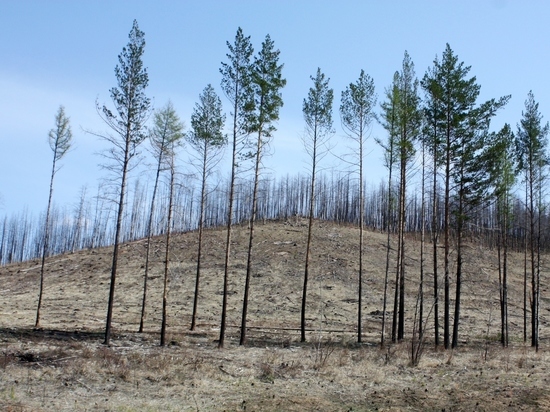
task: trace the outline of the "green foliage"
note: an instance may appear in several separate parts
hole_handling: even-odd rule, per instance
[[[422,115],[420,109],[420,98],[418,94],[418,88],[419,82],[415,75],[414,64],[405,50],[401,73],[397,75],[397,86],[398,90],[397,97],[397,123],[399,128],[400,136],[397,143],[403,163],[407,163],[414,157],[415,153],[414,142],[418,139],[421,128]]]
[[[419,83],[414,72],[414,64],[411,60],[407,52],[405,53],[401,72],[395,72],[392,84],[390,88],[386,90],[386,101],[381,104],[382,111],[381,115],[383,127],[389,132],[387,145],[379,140],[376,141],[385,149],[386,157],[386,164],[389,168],[394,163],[396,154],[393,150],[397,150],[402,163],[407,164],[414,156],[416,151],[414,145],[420,134],[422,121],[422,113],[420,109],[420,98],[418,94],[418,87]]]
[[[332,107],[334,94],[332,89],[328,86],[330,79],[326,79],[319,67],[315,77],[309,76],[315,85],[309,89],[308,96],[303,102],[303,114],[309,134],[316,136],[334,133],[332,115]]]
[[[221,86],[226,96],[233,106],[231,114],[234,119],[234,131],[235,135],[247,132],[248,128],[246,124],[247,119],[245,115],[247,103],[252,99],[251,78],[251,61],[253,53],[253,48],[250,41],[250,36],[245,37],[240,26],[236,35],[234,44],[226,43],[230,52],[226,54],[228,61],[227,63],[222,62],[222,67],[219,69],[222,76]]]
[[[279,59],[280,51],[275,49],[274,44],[269,35],[267,35],[257,56],[255,56],[254,61],[251,67],[251,83],[252,93],[246,104],[246,111],[248,130],[249,133],[257,133],[262,139],[262,144],[266,143],[276,129],[273,123],[279,119],[279,111],[283,104],[281,90],[286,84],[286,80],[282,76],[283,64],[279,64]]]
[[[350,83],[342,93],[341,98],[340,112],[342,124],[349,136],[362,142],[365,138],[369,127],[374,117],[373,109],[376,103],[377,97],[375,93],[374,80],[361,69],[360,75],[356,83]]]
[[[469,209],[478,205],[485,197],[489,188],[488,166],[482,153],[487,144],[490,122],[498,110],[507,104],[511,96],[504,96],[497,100],[492,99],[478,105],[477,101],[480,91],[480,86],[476,81],[476,76],[468,77],[471,68],[458,60],[448,43],[441,60],[435,59],[433,67],[425,75],[422,85],[428,97],[428,103],[424,111],[428,125],[425,129],[431,139],[433,153],[438,152],[437,157],[441,163],[445,162],[462,211],[455,211],[455,216],[459,219],[465,219]]]
[[[515,146],[515,137],[509,124],[505,124],[501,130],[497,133],[492,133],[489,138],[487,148],[483,155],[486,159],[488,178],[493,191],[493,195],[497,203],[497,209],[500,216],[506,215],[506,222],[510,222],[512,215],[512,189],[516,181],[516,177],[517,159],[514,152]]]
[[[181,121],[174,108],[170,100],[163,108],[155,112],[153,122],[153,127],[150,131],[149,135],[154,155],[162,163],[166,161],[172,157],[175,148],[182,143],[184,125]]]
[[[376,138],[375,141],[384,149],[384,158],[386,167],[390,170],[393,168],[395,160],[395,155],[394,150],[399,134],[397,117],[397,110],[399,99],[399,89],[398,85],[399,79],[399,72],[395,71],[393,78],[393,81],[391,87],[385,90],[386,100],[381,103],[381,112],[380,116],[382,125],[388,133],[388,139],[386,144],[382,139]]]
[[[215,92],[213,87],[209,84],[205,88],[203,92],[199,97],[199,101],[196,105],[191,116],[191,123],[192,131],[187,136],[188,142],[198,151],[202,153],[207,152],[209,148],[219,148],[223,146],[227,143],[227,138],[223,131],[225,120],[225,116],[222,111],[222,104],[220,99]]]
[[[117,81],[117,86],[110,89],[111,98],[115,108],[114,114],[105,104],[100,110],[106,123],[119,135],[130,144],[131,154],[133,154],[136,147],[146,139],[145,123],[150,114],[151,106],[150,99],[146,97],[144,92],[149,80],[147,70],[143,66],[142,58],[145,48],[144,34],[139,28],[136,19],[129,34],[129,42],[118,57],[119,64],[115,68],[115,74]]]
[[[515,145],[515,136],[511,129],[510,125],[506,123],[500,131],[496,133],[491,133],[487,142],[487,148],[484,154],[487,164],[487,171],[489,176],[489,180],[494,188],[494,195],[498,198],[508,193],[515,183],[516,177],[515,171],[517,167],[517,158],[514,151]]]
[[[51,129],[48,135],[50,146],[54,154],[54,161],[60,160],[70,149],[72,142],[72,133],[68,118],[65,114],[64,107],[60,106],[55,118],[55,128]]]
[[[525,103],[525,111],[522,111],[522,118],[517,127],[516,142],[516,153],[518,161],[518,171],[522,171],[530,175],[535,175],[535,169],[540,165],[548,163],[546,151],[548,144],[547,138],[549,130],[549,123],[542,125],[542,115],[539,111],[539,105],[535,100],[531,90]]]

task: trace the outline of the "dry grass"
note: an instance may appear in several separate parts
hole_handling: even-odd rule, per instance
[[[498,296],[495,252],[470,246],[465,271],[461,347],[455,351],[434,350],[431,334],[418,367],[410,367],[409,342],[378,348],[385,256],[385,234],[367,233],[366,250],[363,345],[356,345],[357,228],[317,222],[314,233],[314,258],[308,298],[308,343],[300,343],[298,330],[306,227],[300,219],[257,226],[249,312],[249,339],[246,347],[238,346],[244,263],[246,258],[246,227],[237,228],[234,238],[228,313],[229,329],[224,350],[217,350],[223,273],[224,231],[208,230],[197,331],[189,331],[195,268],[196,233],[176,235],[173,248],[167,348],[158,347],[161,303],[162,239],[155,239],[156,260],[151,273],[146,333],[136,333],[139,324],[144,250],[144,241],[123,245],[116,295],[112,347],[101,345],[109,281],[110,248],[49,258],[41,330],[32,329],[37,298],[39,269],[37,261],[0,268],[0,409],[11,411],[240,411],[289,411],[322,410],[338,411],[403,410],[550,410],[547,299],[541,302],[541,349],[537,354],[522,342],[522,256],[511,255],[510,309],[512,346],[504,351],[498,344]],[[418,285],[418,242],[408,238],[407,283],[407,329],[412,326],[414,298]],[[427,296],[431,296],[431,279],[428,273]]]

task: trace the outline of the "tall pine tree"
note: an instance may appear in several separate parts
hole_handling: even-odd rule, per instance
[[[306,134],[304,137],[304,145],[311,160],[311,171],[310,190],[308,218],[308,233],[307,237],[301,314],[301,342],[306,341],[305,328],[305,320],[307,289],[309,275],[311,244],[313,225],[314,211],[314,207],[316,199],[315,188],[317,171],[320,161],[327,153],[327,145],[329,137],[334,133],[332,117],[333,91],[328,85],[329,79],[325,80],[325,76],[318,67],[316,77],[310,76],[314,84],[309,90],[307,99],[304,99],[303,106],[303,113],[306,124]]]
[[[246,326],[250,281],[252,269],[252,254],[254,235],[254,226],[256,218],[258,198],[258,188],[262,163],[267,147],[276,129],[274,124],[279,118],[279,111],[283,104],[281,90],[286,84],[286,80],[282,76],[283,64],[279,64],[280,51],[276,49],[274,44],[269,35],[267,35],[258,54],[254,59],[250,73],[251,99],[247,103],[251,110],[246,111],[248,126],[248,132],[256,136],[256,142],[249,155],[254,159],[254,180],[250,220],[248,249],[241,326],[240,345],[244,345],[246,341]]]
[[[548,164],[548,157],[547,153],[549,124],[542,124],[542,115],[539,110],[539,105],[535,100],[531,90],[525,102],[525,109],[522,113],[522,118],[518,126],[516,136],[516,150],[518,161],[518,170],[524,175],[526,205],[525,206],[528,216],[527,246],[529,255],[529,267],[531,278],[531,294],[530,298],[531,308],[531,345],[538,350],[539,338],[538,334],[539,326],[540,273],[539,261],[540,247],[539,231],[537,224],[541,216],[541,188],[545,179],[545,170]],[[524,291],[524,299],[527,292]]]
[[[100,136],[114,147],[104,153],[108,163],[105,167],[116,175],[119,179],[118,196],[110,283],[104,344],[110,345],[111,328],[115,289],[117,274],[119,245],[122,238],[122,228],[128,173],[131,168],[131,162],[136,158],[138,146],[146,139],[145,123],[150,114],[150,99],[144,94],[149,80],[147,71],[143,64],[142,58],[145,50],[145,40],[144,33],[139,28],[138,23],[134,20],[132,28],[129,34],[129,42],[118,57],[119,64],[115,68],[115,76],[118,84],[110,90],[114,112],[105,105],[101,106],[97,103],[97,109],[100,116],[111,130],[111,132]]]

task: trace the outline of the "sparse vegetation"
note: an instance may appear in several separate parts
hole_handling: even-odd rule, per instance
[[[541,312],[540,352],[522,344],[522,298],[523,254],[514,251],[509,254],[510,347],[502,349],[497,334],[499,327],[497,315],[488,320],[489,307],[499,307],[497,254],[471,245],[464,268],[463,345],[450,353],[434,349],[432,333],[425,333],[426,344],[417,367],[410,367],[410,336],[405,336],[405,343],[378,347],[381,317],[379,311],[383,296],[386,233],[365,232],[365,247],[370,251],[365,270],[370,293],[365,295],[364,344],[356,344],[355,296],[357,263],[354,250],[359,228],[315,220],[314,240],[318,253],[326,257],[312,261],[317,276],[312,277],[307,323],[313,342],[300,343],[300,300],[301,272],[307,235],[306,219],[295,219],[257,225],[258,276],[256,293],[250,296],[247,348],[239,346],[240,294],[242,277],[230,277],[228,301],[228,326],[225,350],[217,349],[221,300],[225,230],[207,229],[204,238],[206,255],[196,331],[188,331],[192,308],[197,237],[193,232],[173,235],[170,280],[171,295],[165,348],[158,347],[163,283],[163,259],[151,259],[150,296],[151,307],[142,335],[134,332],[140,320],[141,265],[146,252],[144,240],[121,245],[119,285],[120,299],[115,300],[111,348],[102,344],[103,315],[109,282],[110,249],[94,249],[46,259],[51,272],[43,302],[42,329],[34,329],[35,290],[40,271],[39,260],[5,266],[0,269],[2,288],[13,292],[0,295],[0,377],[0,409],[16,410],[148,410],[152,411],[207,410],[363,410],[493,410],[509,408],[516,410],[540,410],[550,407],[550,391],[546,383],[549,358],[547,352],[549,332],[545,312]],[[233,260],[238,268],[246,264],[247,227],[234,226]],[[410,260],[417,259],[420,244],[412,237],[408,240]],[[413,325],[414,308],[412,299],[407,302],[405,323]],[[412,296],[419,288],[413,277],[406,288]],[[162,248],[163,237],[153,237],[152,248]],[[428,330],[434,326],[429,312]]]
[[[156,113],[150,133],[157,167],[152,193],[137,178],[130,187],[130,173],[139,162],[138,146],[144,142],[152,107],[144,92],[149,80],[142,58],[146,41],[135,20],[126,47],[122,49],[115,71],[118,85],[110,90],[113,110],[96,102],[98,112],[110,131],[96,135],[109,143],[103,166],[111,173],[111,188],[100,187],[91,208],[84,188],[76,211],[62,213],[50,203],[57,160],[68,150],[70,137],[62,108],[59,114],[51,182],[45,223],[36,224],[26,212],[0,224],[0,279],[4,291],[0,295],[0,406],[7,410],[376,410],[447,410],[550,409],[550,391],[546,382],[548,330],[544,272],[549,245],[545,185],[549,162],[546,150],[548,129],[531,92],[515,137],[508,125],[495,135],[490,122],[511,96],[479,103],[480,85],[449,45],[419,83],[407,52],[381,107],[381,115],[375,112],[374,80],[364,72],[341,93],[341,127],[354,146],[347,155],[337,155],[341,171],[321,175],[318,162],[333,152],[326,145],[333,134],[332,111],[333,91],[319,68],[303,108],[306,130],[304,141],[312,166],[310,177],[269,177],[263,172],[283,102],[283,65],[269,33],[253,60],[250,39],[239,30],[221,69],[222,89],[232,105],[231,170],[230,180],[209,184],[225,144],[223,107],[212,85],[206,87],[192,116],[188,144],[195,149],[200,191],[188,173],[193,161],[175,166],[183,125],[171,104]],[[379,188],[367,190],[364,169],[370,124],[380,118],[389,140],[375,139],[385,148],[388,181]],[[392,316],[391,345],[385,343],[386,318]],[[421,193],[410,190],[421,166]],[[430,231],[433,254],[427,258],[425,233]],[[527,316],[531,317],[531,348],[527,347]],[[513,191],[525,184],[525,200],[519,200]],[[169,185],[161,185],[161,171],[169,170]],[[107,304],[107,318],[102,336],[101,312]],[[424,293],[424,285],[434,285],[431,299]],[[439,295],[443,295],[443,316],[439,314]],[[395,283],[388,283],[390,271],[395,270]],[[421,84],[425,101],[417,94]]]

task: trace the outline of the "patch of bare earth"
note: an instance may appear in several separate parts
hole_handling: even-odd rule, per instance
[[[548,410],[550,405],[546,275],[542,277],[541,347],[538,353],[523,344],[523,255],[511,253],[509,297],[512,345],[507,350],[499,347],[498,276],[495,251],[470,244],[465,267],[459,350],[449,351],[433,348],[433,320],[428,320],[426,347],[418,367],[410,366],[410,340],[419,275],[419,242],[412,237],[407,240],[407,339],[402,343],[379,348],[387,236],[381,233],[367,232],[365,250],[363,344],[356,344],[358,228],[315,222],[312,265],[307,308],[308,342],[299,343],[300,312],[307,227],[302,219],[283,222],[269,222],[257,226],[248,320],[248,343],[244,348],[238,345],[248,233],[246,226],[235,228],[229,284],[228,328],[225,349],[217,349],[221,311],[225,230],[207,230],[197,331],[189,331],[196,265],[196,232],[175,235],[171,256],[168,331],[168,347],[158,347],[161,309],[163,238],[156,238],[153,245],[154,262],[150,276],[145,333],[137,333],[141,307],[145,241],[122,245],[113,321],[114,331],[111,348],[102,344],[110,273],[111,249],[96,249],[47,259],[41,329],[33,328],[38,293],[39,261],[0,267],[0,409],[10,411],[309,411],[386,411],[419,410],[427,411]],[[433,303],[431,260],[426,260],[426,314]],[[390,280],[388,310],[392,309],[393,284]]]

